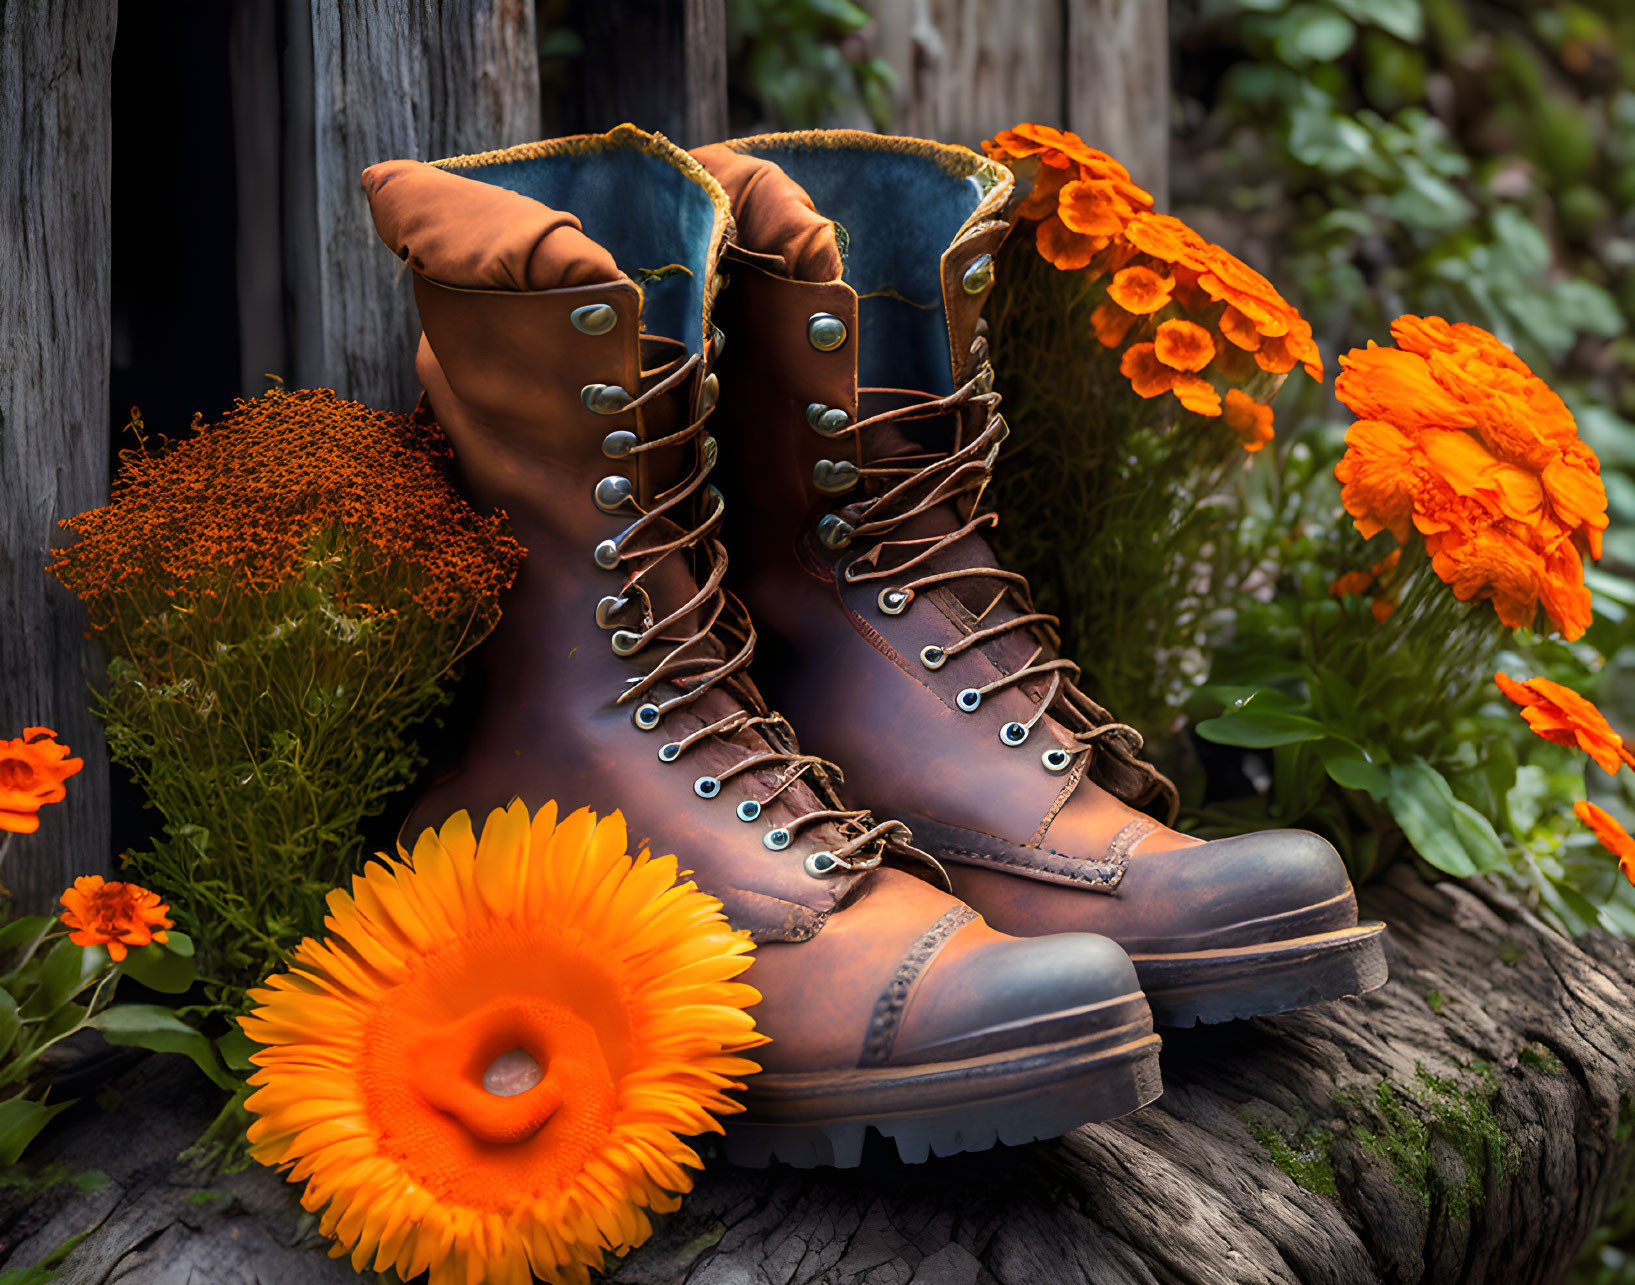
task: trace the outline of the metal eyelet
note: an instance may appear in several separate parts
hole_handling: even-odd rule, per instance
[[[787,829],[780,827],[767,831],[762,837],[763,846],[772,851],[780,851],[788,847],[793,837]]]
[[[805,414],[809,426],[821,435],[833,437],[839,435],[851,422],[850,417],[845,410],[819,403],[812,403],[807,406]]]
[[[573,310],[570,314],[570,322],[576,329],[585,334],[593,336],[599,336],[607,333],[613,329],[617,322],[617,314],[613,307],[607,304],[591,304]]]
[[[816,462],[813,472],[813,480],[816,490],[826,494],[840,494],[850,489],[858,482],[859,474],[857,466],[849,460],[834,461],[823,459]]]
[[[904,589],[889,587],[882,590],[877,597],[877,606],[882,613],[889,616],[900,616],[907,608],[913,597],[912,592]]]
[[[661,712],[656,704],[649,702],[638,706],[633,712],[632,721],[639,730],[650,731],[657,727],[661,718]]]
[[[920,662],[928,669],[935,670],[939,669],[946,663],[947,655],[942,647],[934,645],[927,645],[919,654]]]
[[[616,459],[625,457],[639,444],[636,434],[628,430],[616,430],[605,437],[601,448],[605,456]]]
[[[808,320],[807,329],[808,341],[813,348],[822,352],[832,352],[841,347],[846,341],[848,333],[846,323],[840,318],[824,311],[812,315]]]
[[[963,274],[962,283],[965,292],[972,295],[979,294],[991,284],[994,273],[994,265],[992,255],[983,254],[973,261]]]
[[[716,797],[721,791],[721,782],[713,776],[705,775],[696,779],[693,785],[695,794],[700,798],[709,799]]]
[[[583,386],[581,393],[582,402],[588,410],[601,415],[619,414],[634,400],[631,394],[621,386],[594,383]]]
[[[968,713],[974,712],[980,707],[983,698],[981,692],[975,688],[967,688],[960,691],[956,697],[956,703],[960,709]]]
[[[717,374],[711,373],[705,377],[701,386],[697,414],[701,416],[710,412],[717,403],[719,395],[719,380]]]
[[[1031,729],[1026,725],[1016,721],[1011,721],[1003,725],[998,734],[1000,739],[1005,745],[1013,747],[1019,746],[1027,740]]]
[[[682,746],[677,742],[667,742],[658,749],[658,757],[662,762],[669,763],[674,762],[680,755]]]
[[[1040,758],[1046,770],[1054,774],[1058,774],[1067,770],[1072,765],[1073,757],[1067,750],[1060,747],[1056,747],[1045,751]]]
[[[593,553],[595,564],[605,570],[615,570],[619,566],[620,552],[618,544],[615,540],[609,539],[601,542],[597,545]]]
[[[994,383],[994,371],[990,362],[984,361],[979,368],[975,377],[975,391],[979,394],[985,394],[991,391]]]
[[[615,618],[631,605],[628,598],[621,596],[606,596],[599,601],[595,611],[595,619],[597,626],[609,631],[623,622]]]
[[[606,512],[612,512],[630,498],[633,490],[631,479],[619,475],[611,475],[602,479],[597,485],[594,492],[594,500],[597,506]]]
[[[700,447],[702,462],[702,471],[706,473],[712,470],[718,460],[719,448],[717,440],[712,436],[706,435],[701,439]]]
[[[612,635],[610,641],[611,648],[615,655],[628,656],[635,653],[641,645],[642,635],[634,631],[625,629],[618,629]]]
[[[719,361],[724,352],[726,343],[726,337],[720,326],[711,325],[711,362]]]
[[[840,872],[844,868],[839,860],[829,851],[818,851],[810,854],[804,860],[804,867],[809,874],[817,878],[824,878]]]
[[[751,799],[747,799],[740,802],[735,810],[737,816],[740,821],[748,823],[753,822],[759,818],[763,807],[759,801]]]
[[[844,549],[850,542],[855,527],[835,514],[826,514],[818,523],[816,533],[819,540],[826,548],[833,550]]]

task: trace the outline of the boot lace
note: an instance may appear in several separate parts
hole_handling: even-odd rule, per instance
[[[1009,427],[998,409],[1002,397],[991,389],[991,373],[985,369],[945,398],[888,409],[848,425],[831,435],[854,434],[859,477],[876,492],[836,511],[826,531],[820,524],[819,537],[832,548],[862,548],[841,571],[846,583],[886,582],[876,601],[886,615],[900,615],[922,590],[965,581],[982,581],[996,586],[993,596],[975,617],[976,625],[950,646],[925,648],[919,659],[930,669],[941,668],[948,659],[1016,631],[1025,631],[1035,645],[1025,662],[984,685],[960,692],[957,703],[968,714],[993,692],[1033,682],[1043,683],[1043,695],[1029,719],[1004,725],[1000,737],[1007,745],[1020,745],[1048,712],[1068,739],[1066,745],[1043,756],[1047,769],[1063,773],[1083,761],[1109,789],[1133,803],[1164,795],[1173,807],[1174,786],[1138,756],[1144,742],[1136,729],[1117,720],[1075,684],[1081,667],[1057,653],[1059,617],[1035,609],[1026,577],[996,566],[981,565],[911,574],[960,541],[999,522],[997,512],[978,510]],[[865,465],[862,436],[872,429],[955,413],[974,407],[982,429],[951,451],[893,455]],[[892,534],[923,513],[957,500],[961,525],[931,536],[891,539]],[[1017,613],[992,623],[983,623],[1008,597]]]
[[[616,630],[611,641],[618,655],[636,655],[690,619],[697,627],[673,644],[645,673],[631,678],[614,703],[633,707],[633,722],[643,731],[655,730],[667,715],[694,704],[718,687],[731,694],[740,708],[660,747],[660,760],[673,763],[706,738],[728,739],[751,730],[767,747],[694,784],[702,797],[714,797],[729,779],[748,772],[774,772],[771,787],[748,820],[804,778],[825,807],[801,813],[763,836],[764,845],[776,851],[788,847],[802,830],[830,821],[844,839],[828,852],[829,861],[811,865],[822,853],[808,856],[808,866],[821,875],[878,867],[887,848],[920,857],[906,842],[912,835],[901,820],[876,821],[868,811],[840,808],[835,786],[844,779],[838,767],[820,757],[799,752],[792,728],[781,715],[771,711],[745,671],[753,655],[757,634],[743,603],[723,587],[728,555],[716,532],[724,511],[724,499],[706,479],[716,460],[713,439],[707,439],[697,468],[643,510],[632,496],[623,502],[639,511],[636,520],[596,551],[599,566],[627,572],[622,594],[636,596],[642,605],[642,628]],[[654,618],[645,584],[664,560],[697,549],[709,567],[692,596],[661,617]],[[621,408],[636,411],[688,381],[704,359],[698,353],[642,374],[643,391]],[[714,407],[710,403],[682,428],[631,446],[621,459],[685,445],[700,437]]]

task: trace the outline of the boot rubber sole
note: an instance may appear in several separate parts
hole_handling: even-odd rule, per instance
[[[1166,954],[1129,954],[1150,1002],[1156,1024],[1183,1027],[1279,1013],[1311,1004],[1366,993],[1384,984],[1389,973],[1384,951],[1384,924],[1375,922],[1297,938],[1226,949]]]
[[[744,1096],[746,1112],[725,1122],[725,1153],[731,1164],[760,1168],[777,1161],[799,1168],[858,1166],[870,1129],[893,1142],[901,1161],[918,1164],[928,1158],[1058,1137],[1081,1125],[1128,1113],[1160,1096],[1159,1037],[1152,1033],[1145,1001],[1136,993],[1126,1000],[1133,1020],[1108,1029],[1062,1041],[950,1061],[799,1073],[761,1073],[751,1077]]]

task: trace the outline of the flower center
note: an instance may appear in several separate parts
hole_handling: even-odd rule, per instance
[[[36,776],[32,765],[27,760],[13,757],[0,758],[0,790],[29,790],[36,784]]]
[[[544,1070],[528,1051],[519,1046],[497,1056],[489,1065],[482,1076],[483,1089],[496,1097],[512,1097],[530,1090],[544,1078]]]

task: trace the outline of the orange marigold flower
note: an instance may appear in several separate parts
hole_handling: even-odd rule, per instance
[[[1496,338],[1477,327],[1406,315],[1392,324],[1399,347],[1370,346],[1343,356],[1335,393],[1360,418],[1347,437],[1348,451],[1336,469],[1345,504],[1363,535],[1388,527],[1403,542],[1410,524],[1425,536],[1433,567],[1463,597],[1490,597],[1506,625],[1531,625],[1540,606],[1569,641],[1581,637],[1591,620],[1581,556],[1598,557],[1609,517],[1598,458],[1580,438],[1566,404]]]
[[[1133,345],[1125,351],[1120,363],[1120,373],[1130,380],[1134,391],[1143,398],[1152,398],[1169,391],[1173,386],[1177,372],[1157,358],[1154,342],[1146,342]]]
[[[1227,391],[1224,400],[1224,416],[1227,426],[1236,433],[1249,453],[1257,452],[1274,438],[1272,407],[1258,402],[1240,389],[1232,388]]]
[[[1635,840],[1618,821],[1603,809],[1587,800],[1576,801],[1573,810],[1578,819],[1592,830],[1604,848],[1619,859],[1620,870],[1631,883],[1635,883]]]
[[[1146,266],[1134,265],[1116,271],[1107,288],[1108,297],[1122,309],[1135,314],[1146,314],[1158,311],[1170,302],[1175,286],[1174,277],[1161,275]]]
[[[1370,609],[1376,623],[1383,624],[1396,610],[1397,602],[1383,598],[1375,598],[1370,604]]]
[[[1134,315],[1112,301],[1102,301],[1092,312],[1090,321],[1097,340],[1105,347],[1115,348],[1122,344],[1130,329],[1137,319]]]
[[[1236,308],[1228,304],[1218,322],[1222,335],[1234,345],[1248,352],[1254,352],[1261,346],[1262,337],[1252,321]]]
[[[70,756],[70,749],[56,740],[56,734],[47,727],[26,727],[21,738],[0,740],[0,832],[33,833],[39,829],[38,811],[44,805],[63,801],[66,796],[65,780],[83,769],[83,759]]]
[[[1554,744],[1581,749],[1609,774],[1616,774],[1621,761],[1635,767],[1635,758],[1595,705],[1572,689],[1542,677],[1519,683],[1501,672],[1495,675],[1495,681],[1506,696],[1522,708],[1522,715],[1534,732]]]
[[[1089,237],[1071,231],[1057,214],[1051,214],[1037,225],[1036,244],[1040,255],[1060,270],[1073,270],[1087,267],[1098,252],[1106,247],[1106,239]]]
[[[1332,596],[1343,597],[1363,594],[1370,588],[1374,579],[1373,572],[1365,570],[1346,572],[1330,583],[1329,591]]]
[[[678,878],[676,858],[629,854],[625,821],[580,810],[559,821],[552,802],[531,817],[520,801],[490,814],[479,839],[463,811],[392,860],[384,858],[329,897],[328,940],[302,942],[290,967],[249,994],[259,1007],[239,1024],[263,1048],[253,1055],[251,1154],[306,1185],[301,1201],[358,1271],[393,1269],[405,1281],[429,1272],[429,1285],[524,1285],[534,1279],[583,1283],[608,1252],[621,1255],[651,1235],[648,1211],[673,1212],[701,1160],[684,1138],[721,1130],[717,1117],[743,1109],[730,1096],[758,1066],[740,1054],[764,1042],[746,1009],[761,997],[737,978],[751,964],[749,936],[729,928],[718,901]]]
[[[1215,354],[1215,347],[1208,331],[1201,326],[1186,320],[1173,319],[1160,323],[1155,336],[1155,355],[1166,365],[1181,371],[1196,372],[1207,366]]]
[[[70,929],[69,940],[82,947],[105,945],[112,960],[119,962],[126,958],[128,947],[141,947],[153,942],[164,943],[169,939],[166,930],[175,925],[167,916],[169,907],[153,892],[129,882],[107,882],[100,876],[81,876],[61,895],[60,902],[66,909],[60,916],[61,922]]]
[[[1205,417],[1219,417],[1222,413],[1222,403],[1219,393],[1208,381],[1193,375],[1177,373],[1171,386],[1171,390],[1186,409]]]

